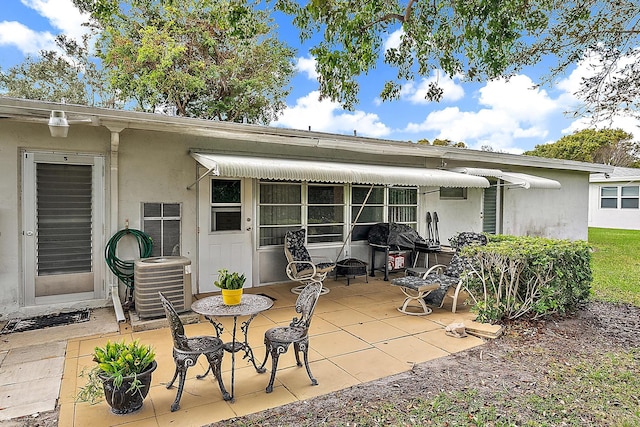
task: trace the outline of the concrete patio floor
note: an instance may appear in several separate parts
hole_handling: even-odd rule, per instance
[[[172,342],[170,332],[166,327],[135,332],[129,323],[120,324],[119,330],[102,332],[97,335],[68,339],[64,353],[62,370],[58,401],[60,426],[199,426],[307,399],[398,373],[410,370],[413,365],[484,344],[483,339],[470,335],[465,338],[454,338],[445,334],[444,326],[458,321],[477,328],[483,327],[472,320],[475,316],[462,305],[454,315],[447,304],[426,316],[408,316],[397,310],[405,298],[400,290],[379,278],[369,278],[369,284],[362,278],[352,279],[349,286],[342,280],[327,279],[325,285],[331,292],[320,297],[310,330],[310,361],[311,369],[319,384],[312,387],[304,368],[296,367],[293,348],[281,356],[273,392],[264,393],[269,380],[271,361],[267,362],[267,372],[259,375],[249,362],[236,353],[235,390],[235,403],[224,401],[212,375],[200,381],[194,377],[206,370],[206,360],[201,358],[198,365],[189,369],[179,411],[170,412],[177,388],[166,389],[165,385],[171,380],[175,367],[172,357]],[[75,402],[75,395],[86,380],[78,375],[93,366],[91,354],[95,346],[123,339],[128,341],[137,339],[154,347],[159,368],[153,374],[152,387],[141,410],[129,415],[114,415],[104,401],[94,405]],[[292,283],[248,289],[244,292],[265,294],[275,300],[273,307],[257,316],[250,325],[249,341],[260,364],[265,352],[263,341],[264,332],[272,326],[288,324],[295,313],[294,306],[297,296],[291,293]],[[203,319],[198,323],[184,325],[187,335],[214,335],[214,330],[210,323]],[[230,391],[231,357],[225,353],[222,373],[226,386]],[[230,341],[229,327],[225,327],[223,341]],[[32,382],[22,393],[33,393]],[[8,368],[4,362],[0,367],[0,372]],[[12,355],[10,350],[5,353],[5,360]],[[61,373],[52,372],[53,378]]]

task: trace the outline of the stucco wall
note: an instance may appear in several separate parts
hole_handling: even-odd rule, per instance
[[[193,269],[192,280],[195,284],[198,266],[197,233],[198,192],[195,187],[188,191],[186,187],[194,182],[202,171],[188,153],[191,148],[234,154],[293,156],[311,159],[318,158],[329,160],[368,162],[372,164],[394,162],[400,165],[425,166],[425,160],[417,157],[397,157],[332,150],[233,140],[224,140],[166,132],[125,130],[121,132],[118,150],[118,208],[116,224],[110,225],[111,212],[109,178],[114,165],[110,164],[110,131],[102,126],[72,125],[67,138],[51,138],[46,123],[19,123],[4,121],[0,130],[0,247],[0,316],[27,311],[20,307],[21,281],[20,266],[22,255],[20,213],[20,149],[101,154],[105,156],[105,235],[101,247],[105,246],[113,231],[124,228],[127,221],[130,228],[141,228],[141,202],[178,202],[183,206],[181,253],[192,260]],[[525,169],[520,171],[561,181],[563,190],[505,190],[503,223],[504,233],[587,239],[588,178],[586,173]],[[457,231],[482,231],[481,207],[482,189],[468,189],[466,200],[440,200],[438,189],[421,187],[419,202],[420,235],[426,237],[425,212],[438,211],[440,242],[448,245],[448,238]],[[260,252],[254,265],[259,269],[263,265],[280,265],[284,258],[279,249]],[[349,250],[348,255],[367,260],[368,247],[361,244]],[[336,256],[339,246],[311,250],[315,255]],[[108,272],[104,280],[105,292],[114,279]],[[109,302],[103,298],[102,305]]]
[[[0,129],[0,171],[2,178],[0,182],[0,318],[28,315],[32,312],[39,312],[42,308],[37,309],[21,307],[23,285],[21,273],[22,253],[21,184],[21,150],[64,153],[73,153],[106,154],[109,143],[109,132],[103,127],[72,126],[67,138],[51,138],[46,122],[38,123],[20,124],[4,120]],[[46,311],[54,312],[58,307],[54,305],[45,307]],[[102,304],[95,300],[92,304]]]
[[[557,190],[508,188],[504,191],[503,234],[526,235],[559,238],[587,240],[588,236],[587,220],[588,216],[588,177],[587,173],[567,172],[557,172],[536,170],[527,172],[535,175],[556,180],[562,183],[562,188]]]
[[[609,181],[605,183],[591,183],[589,186],[589,214],[588,223],[589,227],[612,228],[619,229],[640,230],[640,209],[616,209],[606,208],[604,209],[600,207],[600,188],[603,186],[620,186],[629,185],[629,181]],[[637,183],[632,184],[637,186]]]

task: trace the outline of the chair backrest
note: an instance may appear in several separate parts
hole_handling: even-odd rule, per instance
[[[485,245],[489,242],[485,234],[473,232],[461,232],[451,241],[452,245],[455,249],[455,253],[452,257],[450,262],[444,274],[448,276],[459,278],[463,271],[472,268],[472,260],[466,257],[460,256],[459,253],[463,247],[470,245]]]
[[[304,244],[305,244],[306,230],[302,228],[295,231],[290,231],[285,234],[284,243],[284,249],[288,262],[299,261],[311,261],[311,257]],[[297,271],[295,264],[291,267],[296,271]]]
[[[166,317],[169,322],[169,325],[173,339],[174,347],[180,350],[188,350],[187,341],[187,337],[186,337],[183,324],[178,314],[170,301],[160,292],[158,292],[161,301],[165,312]]]
[[[323,286],[322,282],[311,282],[302,290],[297,299],[295,308],[296,312],[300,314],[300,317],[294,317],[289,326],[302,327],[308,330],[320,294]]]
[[[488,242],[487,236],[482,233],[472,232],[462,232],[457,234],[454,238],[450,240],[451,246],[458,252],[465,246],[472,244],[481,245],[486,245]]]

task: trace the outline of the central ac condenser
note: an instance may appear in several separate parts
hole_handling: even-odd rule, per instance
[[[164,257],[155,257],[136,260],[134,264],[134,300],[136,312],[140,318],[155,318],[164,316],[164,311],[157,292],[162,292],[171,302],[178,312],[189,311],[192,301],[191,278],[191,262],[188,258],[180,256],[168,256]]]

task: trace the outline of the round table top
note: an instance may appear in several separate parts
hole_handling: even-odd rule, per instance
[[[221,295],[210,296],[196,301],[191,305],[191,310],[197,313],[205,316],[222,317],[248,316],[256,314],[269,309],[273,306],[273,300],[268,297],[262,295],[246,294],[242,295],[241,303],[237,305],[224,305]]]

